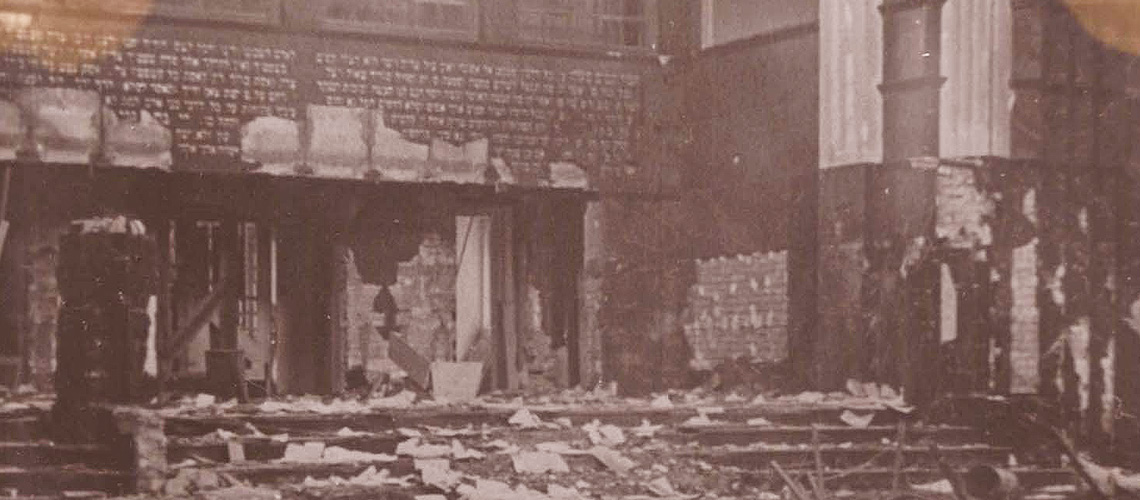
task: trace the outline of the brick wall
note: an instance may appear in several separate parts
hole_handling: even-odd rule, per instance
[[[691,288],[689,295],[690,304],[685,313],[685,334],[694,352],[694,360],[714,363],[743,355],[766,361],[778,361],[787,354],[788,284],[787,251],[782,251],[697,261],[696,282]]]

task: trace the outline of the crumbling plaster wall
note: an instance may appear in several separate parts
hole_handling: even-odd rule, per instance
[[[410,345],[427,358],[435,360],[450,360],[455,327],[456,289],[456,255],[453,239],[445,239],[437,231],[424,232],[417,252],[409,261],[398,263],[396,281],[389,287],[398,307],[397,324]],[[378,284],[365,282],[353,260],[347,272],[348,304],[347,358],[349,366],[367,366],[369,373],[390,372],[398,369],[387,356],[387,343],[374,327],[383,323],[383,315],[374,311],[373,302],[382,287]]]
[[[616,381],[622,393],[643,393],[683,386],[692,381],[688,367],[695,347],[685,333],[686,311],[695,308],[690,292],[698,280],[698,260],[787,250],[788,271],[779,279],[799,295],[788,304],[810,304],[814,299],[814,242],[802,228],[814,207],[814,174],[819,148],[816,136],[819,102],[817,82],[819,33],[814,11],[784,27],[695,54],[677,55],[656,73],[643,79],[645,106],[635,156],[648,175],[604,189],[591,210],[602,224],[587,224],[586,311],[598,311],[582,323],[600,340],[605,382]],[[785,331],[805,328],[815,309],[788,307]],[[730,342],[736,335],[727,335],[719,352],[744,347],[738,354],[749,355],[746,344]],[[780,352],[785,340],[757,347],[762,352]]]

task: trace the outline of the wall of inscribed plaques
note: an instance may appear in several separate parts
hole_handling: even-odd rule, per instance
[[[630,168],[635,126],[641,111],[641,81],[647,62],[581,57],[554,57],[452,47],[416,45],[288,34],[149,23],[128,34],[28,28],[0,31],[0,98],[5,106],[22,110],[22,126],[35,128],[34,140],[47,158],[63,144],[68,151],[54,156],[72,161],[88,158],[114,165],[198,169],[416,181],[482,182],[488,179],[531,185],[564,185],[568,182],[550,164],[578,166],[572,177],[587,177],[595,188],[607,183],[635,183],[637,175]],[[81,121],[84,131],[44,127],[52,113],[95,118]],[[0,157],[29,145],[7,138],[0,142]],[[79,136],[107,137],[108,144],[89,144]],[[50,93],[65,97],[45,106],[42,101]]]

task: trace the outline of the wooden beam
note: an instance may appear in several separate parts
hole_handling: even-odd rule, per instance
[[[275,292],[273,288],[275,280],[275,262],[274,233],[271,221],[265,220],[257,224],[257,311],[258,335],[265,335],[268,340],[267,347],[267,362],[265,368],[265,380],[267,396],[274,393],[273,364],[275,357],[276,329],[275,310]]]
[[[167,359],[172,359],[174,355],[196,337],[200,330],[205,327],[220,305],[224,295],[222,287],[218,287],[208,295],[187,323],[180,327],[178,331],[166,338],[166,343],[159,352],[160,357]]]
[[[0,178],[0,220],[7,220],[7,211],[9,200],[12,171],[12,166],[3,166],[3,174]]]

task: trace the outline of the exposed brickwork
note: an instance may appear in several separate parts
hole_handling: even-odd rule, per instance
[[[28,243],[29,268],[30,278],[28,285],[28,319],[30,327],[28,351],[31,355],[30,364],[32,380],[46,388],[54,372],[56,364],[55,347],[55,337],[59,316],[59,309],[61,301],[56,275],[57,260],[59,252],[59,237],[66,232],[66,224],[37,226]]]
[[[685,313],[685,334],[693,349],[695,359],[714,363],[743,356],[766,361],[778,361],[787,355],[788,282],[787,251],[697,261],[696,282],[689,291],[689,307]]]
[[[943,164],[938,169],[936,234],[940,238],[945,238],[948,245],[955,248],[973,248],[991,244],[993,240],[988,220],[992,215],[994,207],[992,201],[978,188],[974,169],[968,166],[954,166]]]
[[[1039,370],[1041,350],[1039,336],[1040,316],[1037,301],[1039,283],[1038,274],[1038,241],[1034,239],[1025,245],[1013,249],[1012,268],[1010,279],[1010,287],[1012,292],[1011,319],[1011,350],[1010,354],[1011,372],[1011,391],[1018,393],[1036,393],[1040,383]]]

